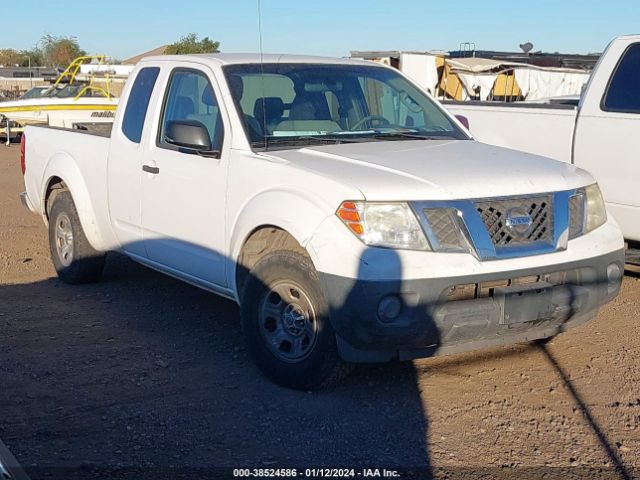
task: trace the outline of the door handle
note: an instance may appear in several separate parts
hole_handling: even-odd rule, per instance
[[[142,168],[142,170],[148,173],[155,174],[159,174],[159,168],[157,167],[152,166],[148,165],[143,165]]]

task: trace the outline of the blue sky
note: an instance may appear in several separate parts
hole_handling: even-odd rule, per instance
[[[352,50],[414,50],[457,49],[461,42],[475,42],[479,49],[517,50],[520,43],[532,41],[536,50],[581,53],[601,51],[615,35],[640,32],[640,2],[636,0],[514,0],[453,0],[449,1],[415,0],[324,0],[320,1],[262,0],[264,52],[306,53],[345,57]],[[122,0],[71,2],[20,0],[18,13],[9,17],[3,15],[0,48],[30,48],[45,33],[76,36],[84,49],[92,53],[102,53],[122,59],[174,41],[186,33],[193,32],[219,40],[223,52],[258,51],[257,0],[182,0],[176,1]]]

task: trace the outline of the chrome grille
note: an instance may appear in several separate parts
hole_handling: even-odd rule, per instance
[[[427,219],[430,227],[441,249],[452,249],[459,248],[459,237],[460,227],[457,221],[455,220],[456,210],[448,208],[428,208],[423,211]]]
[[[485,225],[492,242],[496,248],[525,246],[537,243],[553,244],[553,198],[550,194],[545,196],[522,198],[508,198],[475,202],[475,207]],[[517,225],[509,224],[508,218],[516,216],[525,218],[528,214],[531,220],[530,225]]]
[[[579,191],[579,192],[569,198],[569,238],[573,239],[579,236],[583,233],[584,219],[584,209],[585,197],[584,193]]]

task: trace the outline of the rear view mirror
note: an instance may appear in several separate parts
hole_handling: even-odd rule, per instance
[[[422,107],[406,92],[402,91],[400,94],[400,100],[410,111],[414,113],[418,113],[422,112]]]
[[[331,92],[342,91],[343,87],[342,82],[324,83],[326,82],[309,82],[304,84],[304,91],[310,93],[322,93]]]
[[[468,131],[470,127],[469,121],[467,117],[462,115],[455,115],[456,118]]]
[[[172,121],[168,122],[165,130],[164,139],[167,143],[179,147],[196,151],[210,151],[212,147],[208,130],[201,122],[192,120],[182,120],[180,121]]]

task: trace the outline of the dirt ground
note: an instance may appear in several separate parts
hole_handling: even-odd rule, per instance
[[[243,350],[237,307],[233,303],[140,266],[119,255],[109,254],[103,282],[74,288],[57,281],[50,262],[45,229],[40,219],[23,209],[17,197],[23,188],[19,167],[19,146],[0,147],[0,437],[32,478],[218,478],[230,475],[217,468],[334,467],[399,468],[403,477],[426,478],[429,471],[442,478],[631,478],[640,474],[640,279],[629,272],[617,300],[603,309],[595,321],[557,337],[546,347],[521,345],[410,363],[360,367],[336,390],[320,393],[293,392],[271,384],[260,375]]]

